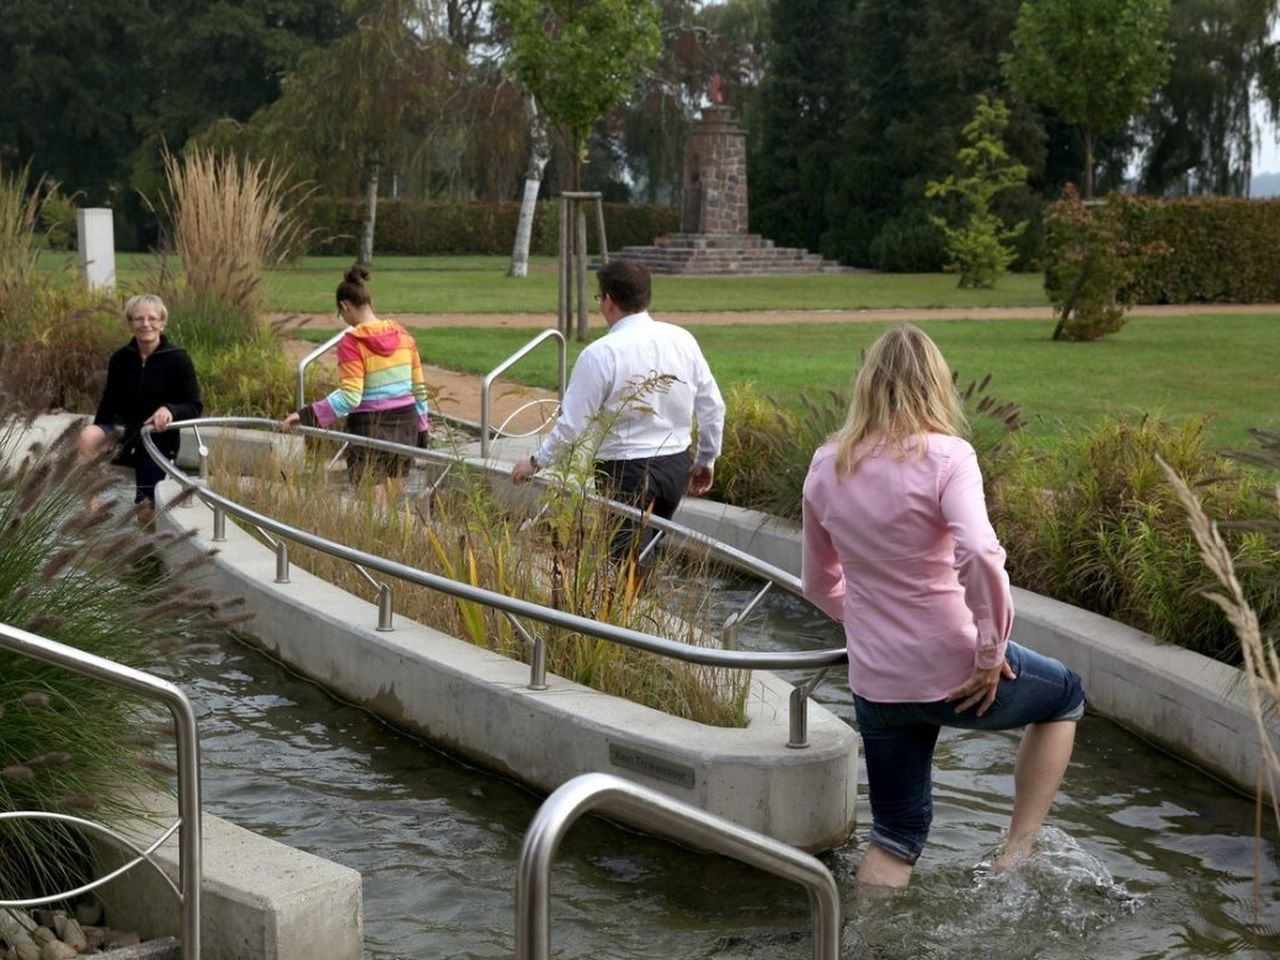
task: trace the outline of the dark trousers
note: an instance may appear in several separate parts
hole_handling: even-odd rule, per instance
[[[655,457],[623,460],[601,460],[596,463],[597,485],[603,495],[646,511],[651,509],[653,514],[664,519],[670,519],[678,506],[687,486],[691,462],[688,450],[679,453]],[[628,519],[615,534],[611,543],[611,555],[615,561],[621,561],[633,548],[639,556],[654,534],[654,529]]]

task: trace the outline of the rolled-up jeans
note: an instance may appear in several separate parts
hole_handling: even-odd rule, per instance
[[[980,717],[976,706],[958,714],[955,702],[895,703],[873,702],[855,694],[854,701],[858,726],[863,743],[873,821],[870,842],[913,865],[923,851],[932,820],[932,757],[941,726],[983,730],[1010,730],[1037,723],[1080,720],[1084,712],[1084,690],[1079,676],[1058,661],[1010,642],[1005,655],[1016,677],[1012,679],[1001,678],[993,705]]]

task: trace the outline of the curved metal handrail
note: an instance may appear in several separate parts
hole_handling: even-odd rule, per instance
[[[849,662],[845,647],[824,650],[757,652],[737,651],[729,641],[723,649],[693,645],[572,614],[435,574],[328,540],[251,510],[193,480],[157,450],[149,426],[140,432],[145,449],[162,470],[214,510],[213,540],[225,539],[225,519],[228,514],[282,539],[277,546],[277,583],[288,583],[286,540],[296,542],[342,560],[503,612],[509,619],[517,615],[572,632],[595,637],[693,664],[739,670],[770,669],[820,671]],[[662,521],[618,501],[592,497],[611,509],[670,532],[685,542],[705,546],[731,565],[752,572],[799,594],[798,579],[752,556],[671,521]],[[443,461],[448,468],[460,460],[454,455],[313,427],[294,426],[295,433],[342,442],[354,443],[412,458]],[[807,703],[814,683],[795,685],[790,698],[788,747],[807,748]],[[252,427],[278,430],[278,422],[268,419],[223,417],[174,422],[172,428],[203,426]],[[540,641],[531,657],[531,689],[545,686],[545,656],[539,656]],[[391,630],[391,599],[385,584],[379,588],[379,630]],[[487,470],[497,470],[492,464],[474,464]],[[749,604],[754,607],[764,591]]]
[[[519,960],[547,960],[550,955],[550,920],[549,899],[551,866],[563,837],[582,814],[596,809],[626,817],[642,827],[735,859],[805,885],[813,915],[813,957],[817,960],[837,960],[840,940],[840,904],[838,890],[829,870],[817,859],[783,843],[644,786],[608,774],[592,773],[575,777],[556,790],[544,801],[527,831],[518,863],[515,900],[515,957]]]
[[[558,412],[560,400],[553,401],[549,398],[534,398],[522,404],[508,414],[501,424],[494,428],[494,433],[500,436],[511,439],[521,439],[534,435],[554,420],[555,412],[551,417],[547,417],[538,425],[523,433],[512,433],[507,430],[507,426],[518,416],[531,408],[551,405],[554,411]]]
[[[64,814],[34,813],[35,817],[90,825],[120,840],[139,857],[97,882],[81,889],[90,889],[134,866],[142,859],[155,865],[150,856],[177,829],[179,833],[179,885],[175,888],[181,904],[180,926],[183,960],[199,960],[201,953],[201,914],[202,838],[199,750],[195,713],[188,698],[177,686],[138,670],[0,622],[0,649],[69,670],[163,703],[173,717],[178,773],[178,816],[175,822],[145,851],[107,827]],[[0,907],[21,906],[23,902],[0,901]],[[18,819],[22,812],[11,812],[4,819]],[[62,900],[77,892],[60,894]]]
[[[567,369],[567,346],[564,334],[559,329],[548,329],[537,335],[486,375],[482,382],[481,393],[481,455],[487,459],[490,439],[491,405],[491,390],[493,382],[501,375],[543,343],[549,340],[556,340],[558,345],[558,392],[561,402],[565,393]]]
[[[297,408],[302,408],[306,403],[305,376],[306,369],[309,365],[331,349],[344,337],[348,330],[344,329],[337,332],[333,336],[301,358],[297,366]]]

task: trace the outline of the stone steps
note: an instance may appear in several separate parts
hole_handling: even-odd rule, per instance
[[[701,275],[786,275],[849,273],[850,269],[802,249],[778,247],[770,240],[754,234],[671,234],[661,238],[652,246],[624,247],[618,255],[642,263],[654,273]]]

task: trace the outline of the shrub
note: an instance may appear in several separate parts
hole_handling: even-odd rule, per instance
[[[889,220],[871,242],[869,252],[871,264],[877,269],[892,272],[936,272],[942,270],[947,258],[946,239],[942,231],[932,219],[921,210],[917,209]]]
[[[1233,523],[1274,514],[1267,484],[1255,473],[1240,469],[1205,448],[1202,422],[1169,423],[1148,419],[1104,419],[1088,430],[1066,437],[1052,452],[1021,460],[992,488],[989,498],[995,524],[1008,553],[1011,578],[1021,586],[1115,619],[1211,657],[1238,663],[1238,646],[1225,616],[1208,608],[1197,594],[1209,584],[1196,544],[1173,491],[1159,465],[1157,455],[1196,488],[1211,513]],[[1280,563],[1280,546],[1254,530],[1240,529],[1229,537],[1235,563],[1264,623],[1275,624],[1280,610],[1280,585],[1272,573]]]
[[[77,246],[77,213],[76,200],[78,195],[67,196],[56,188],[50,191],[45,198],[40,211],[40,225],[43,230],[46,244],[50,249],[60,251],[74,251]]]
[[[1135,250],[1159,245],[1164,255],[1139,261],[1121,290],[1123,299],[1140,303],[1269,302],[1280,300],[1280,199],[1256,200],[1226,197],[1162,198],[1122,195],[1108,196],[1105,206],[1115,220],[1121,238]]]
[[[990,288],[1014,260],[1016,254],[1011,245],[1026,229],[1025,220],[1008,228],[992,206],[999,194],[1025,184],[1028,170],[1025,165],[1011,161],[1002,139],[1008,123],[1009,110],[1003,101],[980,94],[973,118],[962,131],[967,145],[959,150],[957,157],[964,170],[963,176],[950,175],[927,185],[925,196],[931,198],[955,197],[963,201],[965,219],[960,226],[953,227],[943,217],[935,217],[934,222],[943,231],[950,260],[946,268],[959,273],[959,287],[964,288]]]
[[[716,479],[712,497],[793,520],[800,520],[803,485],[814,451],[845,422],[851,398],[849,392],[832,390],[815,399],[802,393],[798,407],[789,408],[770,398],[761,397],[753,383],[742,383],[731,388],[726,398],[726,422],[722,453],[716,464]],[[1009,439],[1023,424],[1019,407],[989,394],[990,375],[977,382],[969,382],[959,389],[971,427],[971,440],[988,483],[997,481],[1022,454],[1021,448]]]
[[[1081,341],[1093,340],[1123,328],[1128,306],[1132,303],[1133,281],[1137,267],[1144,257],[1154,257],[1164,251],[1157,243],[1140,248],[1125,238],[1114,208],[1110,205],[1086,204],[1079,197],[1073,185],[1068,184],[1062,200],[1050,206],[1045,220],[1046,246],[1045,290],[1053,304],[1057,322],[1051,338]]]
[[[78,462],[70,435],[21,459],[16,451],[25,424],[10,396],[0,398],[0,619],[1,621],[129,666],[145,668],[156,663],[161,649],[229,625],[206,615],[215,608],[187,583],[191,567],[168,572],[156,561],[155,550],[163,539],[141,532],[130,509],[88,506],[113,481],[97,465]],[[169,760],[153,751],[155,715],[126,693],[93,680],[19,656],[0,653],[0,810],[42,810],[92,815],[103,820],[141,813],[129,798],[131,785],[165,786]],[[64,890],[81,882],[88,862],[78,832],[59,823],[18,821],[0,833],[0,896],[13,897]]]
[[[28,168],[16,172],[6,171],[0,166],[0,319],[4,318],[8,309],[21,298],[35,273],[38,254],[36,231],[43,199],[43,180],[32,190],[27,190]]]

